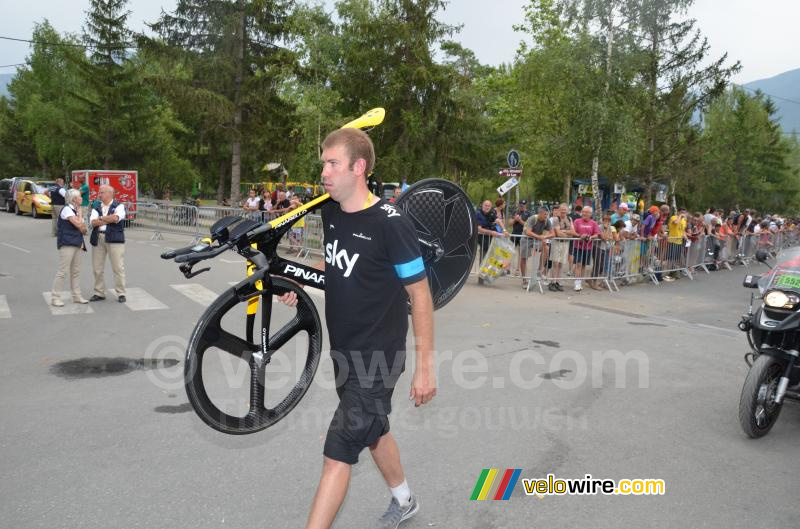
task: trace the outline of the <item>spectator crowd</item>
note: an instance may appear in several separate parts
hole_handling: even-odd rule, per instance
[[[596,217],[592,207],[576,205],[572,209],[565,203],[550,207],[538,206],[533,212],[524,199],[504,218],[505,204],[502,198],[495,201],[486,200],[475,210],[481,258],[488,252],[493,238],[513,238],[516,256],[506,273],[516,272],[522,279],[522,286],[528,290],[530,280],[538,281],[552,291],[563,291],[568,277],[574,291],[582,291],[585,285],[594,290],[612,289],[609,280],[617,276],[628,282],[633,276],[652,277],[654,281],[671,282],[691,273],[692,268],[702,267],[713,271],[736,262],[741,256],[752,255],[758,247],[773,251],[779,234],[794,233],[797,221],[777,215],[761,215],[757,210],[729,211],[727,215],[720,208],[709,208],[704,212],[689,212],[684,208],[675,209],[666,204],[652,206],[640,213],[633,212],[625,201]]]

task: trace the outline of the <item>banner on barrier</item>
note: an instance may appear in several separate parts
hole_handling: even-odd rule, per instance
[[[507,238],[494,237],[480,266],[479,275],[485,282],[490,283],[510,268],[514,252],[514,242]]]

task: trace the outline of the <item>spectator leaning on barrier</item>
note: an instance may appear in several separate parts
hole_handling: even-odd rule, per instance
[[[110,261],[115,280],[115,290],[120,303],[126,302],[124,255],[125,242],[124,229],[122,222],[125,218],[125,210],[124,205],[114,201],[114,189],[108,185],[101,185],[98,194],[100,203],[91,211],[90,222],[93,229],[90,238],[90,242],[93,247],[92,254],[92,264],[94,276],[94,293],[89,301],[100,301],[105,300],[106,292],[104,278],[105,259],[107,255]]]
[[[498,221],[502,223],[503,229],[507,229],[507,226],[504,215],[505,199],[500,197],[495,200],[495,204],[494,208],[496,217]]]
[[[487,199],[483,201],[481,207],[476,209],[476,218],[479,236],[481,240],[481,252],[482,256],[487,252],[491,241],[491,237],[504,236],[505,232],[501,224],[497,219],[491,201]]]
[[[646,239],[651,240],[656,237],[656,226],[658,225],[660,217],[660,209],[656,206],[651,206],[648,211],[649,215],[646,216],[642,224],[642,237]]]
[[[303,237],[303,233],[305,226],[305,215],[293,224],[289,236],[290,246],[298,247],[302,245]],[[290,211],[299,208],[302,204],[300,198],[295,195],[290,201]]]
[[[483,201],[480,207],[476,209],[476,221],[478,229],[479,245],[481,252],[481,261],[488,251],[492,237],[505,237],[509,234],[505,229],[501,221],[496,218],[496,214],[491,201],[487,199]],[[484,284],[483,278],[478,277],[478,285]]]
[[[622,234],[625,239],[636,239],[639,237],[641,228],[641,219],[640,215],[633,213],[631,217],[630,225],[626,225]]]
[[[611,215],[610,222],[612,226],[619,220],[623,220],[627,225],[630,221],[629,207],[626,202],[621,202],[616,212]]]
[[[266,188],[262,192],[261,197],[259,203],[259,210],[262,212],[269,212],[272,210],[273,206],[271,194]]]
[[[670,218],[668,225],[667,264],[667,268],[671,269],[680,268],[683,264],[683,257],[686,238],[687,218],[687,211],[682,207],[677,213]],[[664,281],[671,281],[680,277],[678,272],[671,272],[664,277]]]
[[[569,263],[569,258],[571,239],[576,236],[573,226],[573,222],[568,215],[569,209],[567,204],[562,203],[554,210],[551,223],[554,235],[557,239],[552,241],[550,251],[550,259],[553,265],[550,284],[548,286],[549,290],[554,291],[563,291],[564,289],[558,280],[561,276],[562,272]]]
[[[573,226],[579,240],[575,241],[572,252],[574,267],[574,278],[575,276],[574,291],[582,291],[582,280],[580,279],[584,274],[584,269],[591,261],[592,255],[593,241],[599,237],[600,231],[598,224],[592,218],[593,209],[589,206],[585,206],[582,210],[582,217],[574,221]]]
[[[257,196],[257,193],[255,189],[250,189],[248,192],[248,197],[245,201],[243,205],[243,210],[248,213],[250,217],[256,218],[258,217],[258,213],[260,206],[260,200]]]
[[[51,291],[51,305],[58,307],[65,305],[61,299],[61,289],[68,270],[70,274],[70,285],[73,303],[82,304],[89,302],[81,296],[79,276],[81,253],[86,250],[83,236],[88,232],[80,206],[81,196],[79,190],[72,189],[65,191],[66,203],[60,212],[57,221],[57,248],[59,252],[59,267]]]
[[[525,278],[527,275],[527,258],[531,256],[533,250],[537,251],[540,258],[538,262],[539,277],[544,277],[547,271],[548,249],[546,241],[553,236],[548,217],[548,212],[547,208],[542,206],[538,208],[537,216],[528,218],[525,225],[524,233],[525,237],[522,240],[520,251],[521,257],[520,261],[521,265],[521,272],[523,279],[523,286],[528,287],[525,283]],[[524,255],[525,260],[521,259]]]
[[[285,213],[290,209],[291,205],[290,201],[286,197],[285,191],[279,190],[277,193],[277,200],[274,204],[272,213],[281,215]]]
[[[610,252],[616,240],[616,230],[612,225],[611,221],[612,215],[611,211],[606,211],[602,216],[598,243],[596,244],[592,253],[592,257],[593,265],[591,274],[592,278],[602,278],[607,277],[609,270],[609,262]],[[593,290],[602,290],[601,280],[597,279],[589,279],[588,284]]]
[[[523,230],[526,222],[531,215],[531,213],[527,208],[527,201],[521,200],[516,211],[511,215],[511,234],[513,238],[515,246],[519,249],[523,235]],[[519,257],[519,263],[520,271],[524,270],[524,263],[526,258],[521,251]]]

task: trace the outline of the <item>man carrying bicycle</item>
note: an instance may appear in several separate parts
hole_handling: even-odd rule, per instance
[[[407,307],[410,300],[416,351],[416,365],[411,384],[410,398],[418,406],[429,402],[436,394],[433,354],[433,306],[416,233],[412,223],[389,203],[370,194],[366,180],[374,165],[374,148],[368,136],[359,129],[345,128],[333,132],[322,142],[323,185],[334,201],[321,208],[326,259],[317,266],[325,271],[325,309],[339,403],[328,431],[323,452],[323,470],[307,523],[307,529],[326,529],[331,526],[345,497],[353,464],[357,463],[360,452],[367,447],[391,490],[392,499],[388,509],[379,521],[378,528],[394,528],[418,512],[418,503],[407,483],[400,459],[398,445],[389,430],[389,417],[394,386],[404,368],[408,324]],[[290,293],[279,298],[286,304],[296,305],[296,294]]]

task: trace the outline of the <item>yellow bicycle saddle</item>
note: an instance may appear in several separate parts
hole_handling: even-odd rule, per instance
[[[382,123],[385,116],[385,108],[379,107],[370,110],[358,118],[345,124],[340,128],[347,128],[370,129]]]

